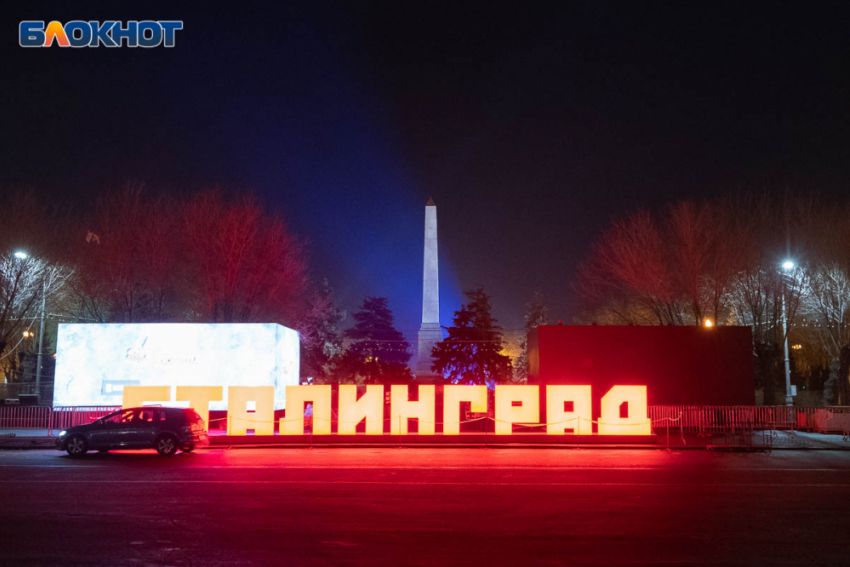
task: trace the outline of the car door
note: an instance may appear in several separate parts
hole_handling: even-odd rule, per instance
[[[110,416],[102,420],[99,425],[94,428],[89,436],[91,447],[100,449],[117,448],[128,446],[128,441],[132,431],[137,410],[133,409],[126,409]]]
[[[133,433],[131,437],[131,441],[134,447],[152,447],[157,434],[161,431],[166,419],[165,410],[162,408],[150,407],[140,408],[136,417],[135,426]]]

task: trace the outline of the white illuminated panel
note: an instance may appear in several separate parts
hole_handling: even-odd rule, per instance
[[[285,387],[299,384],[299,339],[297,331],[275,324],[63,324],[59,324],[54,395],[54,406],[108,405],[121,406],[124,385],[157,386],[171,386],[171,401],[176,400],[175,387],[183,386],[275,386],[274,409],[283,409],[285,405]],[[224,388],[224,400],[210,402],[210,410],[227,410],[227,388]]]

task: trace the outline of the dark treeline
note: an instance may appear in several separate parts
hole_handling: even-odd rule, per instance
[[[327,280],[311,281],[305,245],[276,213],[266,210],[256,198],[214,189],[185,195],[162,194],[131,186],[106,192],[72,208],[31,190],[7,191],[0,198],[0,368],[11,381],[26,380],[27,357],[34,351],[32,327],[43,302],[51,320],[110,323],[153,322],[276,322],[300,331],[302,346],[302,375],[318,382],[403,383],[413,378],[409,368],[410,345],[396,328],[387,298],[366,298],[348,331],[340,329],[348,314],[337,307]],[[636,212],[613,222],[599,237],[581,267],[576,289],[583,303],[581,324],[688,325],[744,325],[753,328],[756,379],[765,404],[781,403],[783,396],[783,311],[787,315],[794,383],[798,385],[798,404],[850,404],[850,203],[824,202],[812,197],[744,195],[711,201],[679,202],[658,210]],[[433,369],[454,383],[524,382],[527,362],[524,342],[515,361],[506,356],[502,330],[490,314],[490,298],[480,289],[467,292],[468,302],[458,310],[444,340],[434,351]],[[547,322],[549,312],[538,294],[528,305],[526,331]]]
[[[102,323],[191,322],[276,322],[302,331],[306,348],[316,348],[314,328],[336,311],[324,287],[310,282],[304,243],[291,233],[282,217],[262,207],[255,197],[212,190],[186,195],[161,194],[132,185],[118,191],[106,191],[84,203],[60,203],[31,189],[4,191],[0,205],[0,306],[0,356],[15,350],[19,356],[6,356],[1,360],[6,376],[14,379],[24,358],[35,346],[25,339],[44,300],[51,320]]]
[[[581,323],[653,325],[745,325],[753,329],[757,385],[763,389],[765,404],[780,403],[784,396],[783,360],[783,304],[788,318],[794,376],[800,394],[798,403],[816,405],[820,403],[848,404],[850,353],[850,203],[825,202],[813,197],[767,196],[736,197],[704,202],[681,201],[659,211],[639,211],[613,222],[596,242],[581,268],[577,288],[585,307]]]
[[[47,200],[33,191],[12,192],[4,205],[4,216],[14,219],[15,226],[3,225],[3,251],[25,250],[33,259],[42,259],[67,268],[71,273],[60,297],[54,297],[53,308],[65,315],[92,322],[166,322],[170,321],[231,322],[273,321],[292,326],[304,315],[308,284],[303,245],[287,228],[282,218],[265,210],[253,197],[229,195],[216,189],[185,196],[159,194],[132,186],[119,191],[105,192],[74,209],[43,207]]]
[[[327,280],[311,281],[304,243],[289,230],[283,219],[251,196],[212,190],[180,195],[158,193],[135,185],[114,191],[105,191],[86,202],[58,203],[33,190],[9,191],[0,200],[0,368],[9,382],[31,381],[36,347],[32,328],[44,305],[50,321],[98,323],[152,323],[167,322],[230,323],[275,322],[299,330],[301,341],[301,376],[316,383],[394,384],[410,382],[414,377],[409,368],[411,348],[397,328],[387,298],[365,297],[350,329],[340,329],[348,314],[336,306],[332,289]],[[460,373],[451,381],[492,382],[510,379],[510,359],[502,354],[501,331],[489,314],[489,298],[479,289],[477,299],[457,312],[463,320],[450,328],[467,340],[452,343],[454,361],[437,360],[440,371]],[[483,347],[469,337],[483,339]]]

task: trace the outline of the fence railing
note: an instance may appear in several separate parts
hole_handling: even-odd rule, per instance
[[[754,430],[796,429],[798,425],[798,411],[806,409],[814,410],[820,408],[801,408],[785,406],[649,406],[649,416],[654,430],[669,427],[692,433],[707,435],[745,429]]]
[[[120,407],[106,406],[91,406],[57,407],[53,408],[46,406],[1,406],[0,411],[0,429],[46,429],[49,436],[55,430],[67,428],[76,425],[86,424],[121,408]]]
[[[0,428],[7,429],[17,429],[26,428],[47,429],[49,424],[52,408],[43,406],[4,406],[0,408]]]
[[[772,406],[648,406],[648,412],[653,431],[657,432],[672,429],[685,433],[704,435],[721,434],[736,431],[773,430],[782,429],[815,431],[825,433],[842,433],[846,435],[850,432],[850,407],[830,407],[824,408]],[[0,429],[27,428],[53,430],[62,429],[91,422],[119,409],[121,406],[66,406],[62,407],[34,406],[0,406]]]
[[[832,433],[842,433],[845,437],[850,435],[850,407],[844,406],[834,406],[823,408],[800,408],[796,416],[797,420],[796,426],[798,429]]]
[[[118,406],[69,406],[67,407],[55,407],[51,413],[48,428],[52,430],[67,428],[72,426],[86,424],[105,416],[121,408]]]

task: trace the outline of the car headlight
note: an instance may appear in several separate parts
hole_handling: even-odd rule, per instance
[[[66,430],[62,430],[59,434],[60,437],[66,435],[67,433],[67,431]]]

